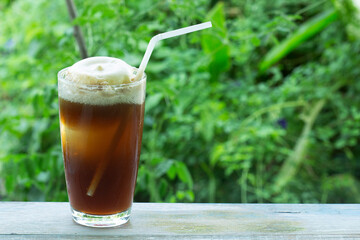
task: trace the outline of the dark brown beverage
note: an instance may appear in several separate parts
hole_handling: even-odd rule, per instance
[[[131,207],[136,180],[140,153],[143,124],[144,108],[144,104],[127,104],[121,103],[109,105],[95,105],[72,102],[60,98],[60,113],[62,144],[68,193],[71,204],[75,210],[90,214],[99,215],[104,215],[113,214],[127,210]],[[88,195],[88,190],[95,175],[100,168],[104,168],[92,197]]]

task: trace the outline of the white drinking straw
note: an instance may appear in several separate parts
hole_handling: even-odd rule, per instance
[[[191,26],[171,31],[159,34],[152,37],[148,45],[144,56],[141,63],[138,71],[135,77],[134,81],[138,81],[142,76],[144,72],[156,43],[161,40],[178,36],[201,30],[212,27],[212,26],[211,21]]]

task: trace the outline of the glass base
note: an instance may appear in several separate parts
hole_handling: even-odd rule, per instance
[[[108,215],[97,215],[87,214],[76,210],[71,207],[72,216],[74,221],[79,224],[82,225],[90,227],[98,227],[102,228],[119,226],[120,225],[124,224],[128,221],[130,217],[131,207],[128,209],[122,212],[116,214]]]

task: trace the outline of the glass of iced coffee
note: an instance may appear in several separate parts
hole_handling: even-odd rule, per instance
[[[95,57],[82,60],[69,67],[62,70],[58,73],[58,89],[59,97],[61,138],[67,188],[73,219],[79,224],[96,227],[110,227],[120,225],[127,222],[130,216],[139,162],[143,125],[146,77],[145,73],[139,81],[134,80],[137,69],[116,58],[104,57]]]

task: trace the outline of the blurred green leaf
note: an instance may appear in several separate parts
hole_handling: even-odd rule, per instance
[[[150,111],[157,106],[162,99],[163,97],[161,93],[157,93],[149,96],[147,96],[146,101],[146,112],[149,112]]]
[[[226,71],[230,68],[231,64],[230,59],[230,49],[228,44],[227,33],[227,29],[225,23],[224,3],[220,2],[207,14],[207,19],[212,22],[213,26],[211,29],[205,31],[202,35],[201,41],[204,51],[209,57],[211,59],[209,65],[209,71],[211,74],[213,80],[217,79],[221,73]]]
[[[175,175],[175,171],[174,173],[168,173],[170,171],[169,170],[172,166],[173,165],[173,161],[171,160],[165,160],[167,161],[163,161],[159,164],[157,166],[155,170],[155,173],[157,177],[159,177],[166,173],[171,176],[173,176],[174,175],[170,175],[173,174]],[[172,177],[173,180],[174,177]]]
[[[190,173],[188,169],[184,163],[180,162],[176,162],[176,168],[177,174],[181,181],[188,184],[189,188],[192,189],[193,185],[193,181]]]
[[[177,169],[176,169],[175,165],[171,165],[168,170],[167,172],[167,176],[172,180],[175,179],[177,173]]]
[[[272,65],[280,60],[294,49],[299,45],[322,30],[338,18],[338,12],[334,10],[329,10],[316,16],[312,19],[306,22],[295,32],[284,40],[278,45],[273,48],[265,55],[264,60],[260,64],[259,68],[261,72],[265,71]]]

